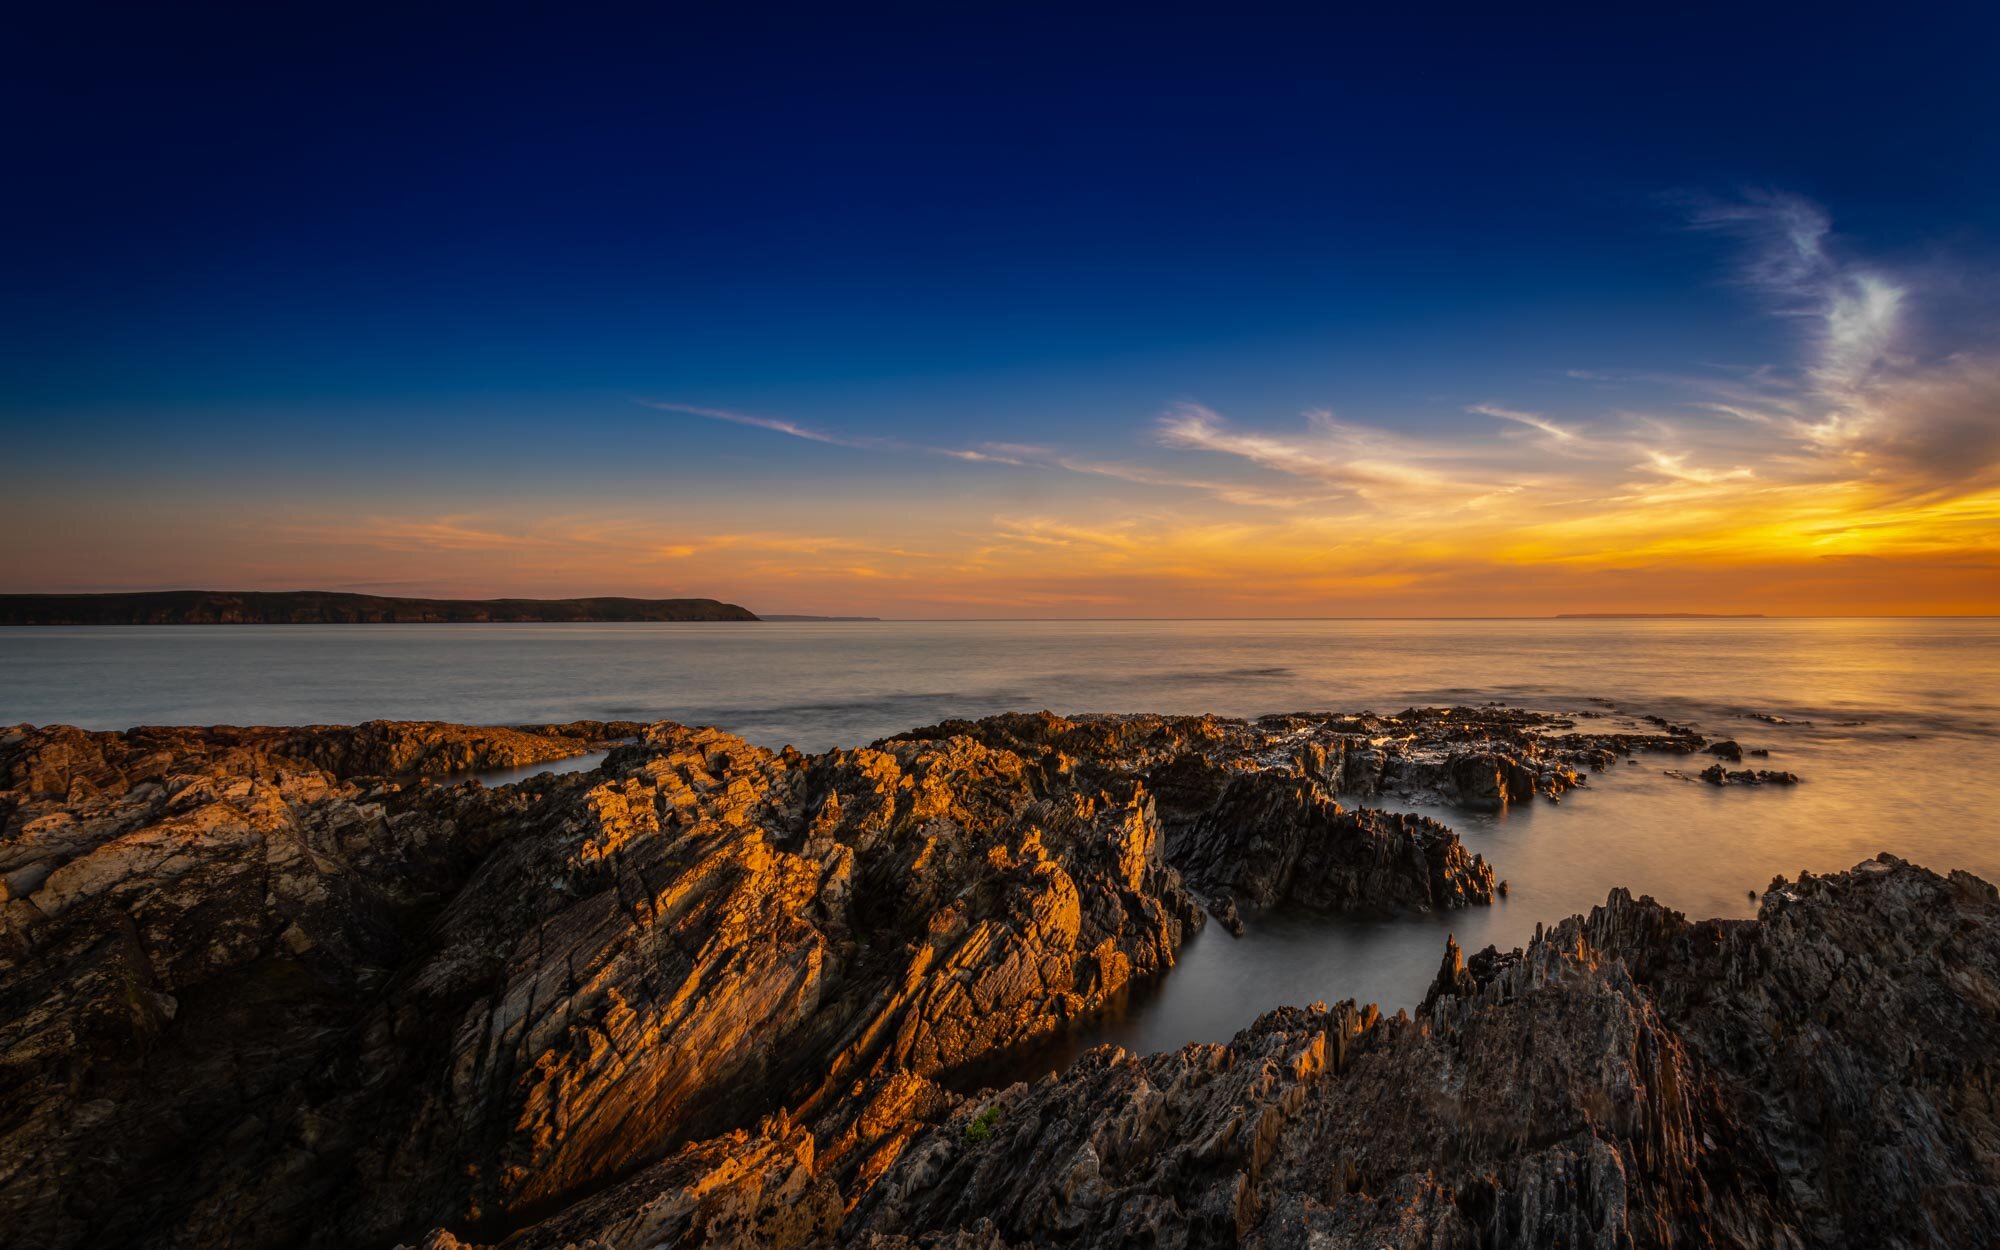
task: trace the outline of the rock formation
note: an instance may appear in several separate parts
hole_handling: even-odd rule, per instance
[[[1989,886],[1885,859],[1839,877],[1773,884],[1759,921],[1695,923],[1624,894],[1515,952],[1449,955],[1421,1012],[1388,1020],[1355,1004],[1276,1010],[1230,1043],[1141,1058],[1103,1047],[1036,1085],[969,1093],[983,1062],[1061,1029],[1167,968],[1208,904],[1228,919],[1275,904],[1361,912],[1488,902],[1494,874],[1438,822],[1338,804],[1336,790],[1450,795],[1466,805],[1552,796],[1641,745],[1687,753],[1687,734],[1598,735],[1532,712],[1459,709],[1267,719],[1021,716],[935,726],[864,748],[808,756],[678,724],[84,731],[17,727],[0,743],[0,1187],[9,1244],[258,1247],[1014,1246],[1059,1244],[1470,1245],[1915,1244],[1996,1218],[1990,1082],[2000,995],[2000,912]],[[558,758],[620,740],[599,769],[490,789],[425,775]]]
[[[1788,771],[1778,771],[1762,769],[1728,770],[1721,764],[1714,764],[1703,770],[1699,779],[1712,785],[1793,785],[1799,782],[1797,775]]]
[[[1687,755],[1710,749],[1724,756],[1740,748],[1732,739],[1713,743],[1694,728],[1646,716],[1662,733],[1601,730],[1582,723],[1600,713],[1555,714],[1488,704],[1480,707],[1412,708],[1393,715],[1296,713],[1245,721],[1211,717],[1124,716],[1066,719],[1048,714],[999,716],[976,722],[954,721],[910,732],[906,738],[963,734],[1016,752],[1057,771],[1110,766],[1138,773],[1153,785],[1167,828],[1175,831],[1184,804],[1203,811],[1236,771],[1287,772],[1309,779],[1332,795],[1427,802],[1475,811],[1496,811],[1541,797],[1554,800],[1587,781],[1587,776],[1639,751]]]
[[[1991,886],[1961,873],[1944,878],[1885,855],[1844,874],[1774,881],[1756,921],[1697,922],[1617,890],[1604,906],[1538,934],[1525,950],[1462,956],[1452,945],[1421,1010],[1387,1019],[1350,1003],[1274,1010],[1228,1043],[1139,1057],[1105,1046],[1041,1081],[962,1097],[908,1076],[857,1085],[843,1106],[809,1129],[781,1117],[704,1142],[504,1242],[508,1250],[647,1245],[937,1247],[1208,1245],[1377,1247],[1986,1246],[2000,1223],[1993,1085],[2000,1050],[2000,900]]]
[[[1526,950],[1461,960],[1454,947],[1420,1013],[1387,1020],[1351,1005],[1273,1011],[1228,1044],[1141,1057],[1102,1047],[1060,1075],[986,1096],[995,1128],[979,1141],[964,1132],[976,1099],[912,1143],[860,1199],[848,1231],[916,1237],[988,1228],[1006,1244],[1345,1246],[1986,1246],[2000,1223],[1993,1085],[2000,1054],[2000,913],[1992,886],[1960,873],[1944,879],[1886,855],[1838,877],[1774,882],[1757,921],[1697,923],[1619,890],[1604,906],[1540,934]]]

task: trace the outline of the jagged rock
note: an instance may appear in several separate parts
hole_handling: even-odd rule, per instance
[[[1663,734],[1579,731],[1576,720],[1520,708],[1410,708],[1393,716],[1297,713],[1264,717],[1252,722],[1215,717],[1107,716],[1064,718],[1041,712],[950,722],[911,731],[905,738],[965,735],[1018,753],[1052,775],[1074,770],[1113,769],[1144,774],[1156,795],[1164,824],[1173,834],[1184,811],[1206,811],[1235,772],[1288,770],[1334,793],[1437,801],[1483,811],[1562,794],[1636,749],[1689,753],[1704,745],[1696,731],[1651,718],[1670,731]]]
[[[688,1145],[666,1160],[504,1241],[505,1250],[621,1250],[625,1247],[698,1246],[722,1250],[791,1250],[810,1245],[826,1245],[845,1214],[839,1186],[817,1171],[813,1133],[776,1116],[755,1128]],[[431,1237],[452,1237],[440,1228]],[[454,1240],[443,1242],[440,1250],[459,1244]]]
[[[1197,891],[1244,900],[1261,908],[1288,901],[1328,911],[1452,908],[1491,901],[1494,875],[1481,856],[1468,855],[1453,831],[1424,817],[1371,810],[1345,811],[1313,781],[1272,773],[1245,773],[1234,777],[1217,797],[1214,807],[1186,826],[1168,852]]]
[[[126,1244],[292,1244],[385,1244],[433,1224],[474,1239],[496,1239],[557,1207],[788,1107],[815,1116],[839,1109],[857,1079],[945,1072],[1069,1025],[1133,981],[1159,975],[1202,912],[1164,856],[1164,834],[1142,776],[1101,762],[1068,772],[962,736],[905,740],[814,757],[756,749],[726,734],[663,724],[645,728],[595,771],[502,788],[410,786],[372,773],[568,756],[631,726],[478,731],[427,724],[321,730],[23,730],[0,749],[6,881],[0,1021],[1,1194],[20,1233],[57,1247],[106,1236]],[[133,1194],[111,1207],[86,1195]]]
[[[1712,742],[1706,748],[1707,752],[1729,762],[1741,762],[1744,752],[1738,743],[1733,740],[1726,739]]]
[[[1247,930],[1233,897],[1225,895],[1210,902],[1209,913],[1234,936],[1241,937]]]
[[[0,1183],[11,1236],[38,1246],[738,1245],[1007,1246],[1153,1237],[1165,1244],[1302,1229],[1433,1227],[1447,1240],[1505,1210],[1533,1233],[1572,1235],[1578,1179],[1612,1220],[1612,1174],[1639,1175],[1612,1116],[1657,1074],[1612,1045],[1622,1038],[1696,1044],[1632,983],[1666,955],[1590,931],[1513,956],[1454,953],[1420,1020],[1385,1022],[1354,1006],[1275,1013],[1233,1044],[1141,1059],[1099,1050],[1059,1079],[986,1096],[953,1092],[982,1062],[1067,1026],[1168,967],[1207,906],[1239,926],[1238,902],[1363,912],[1489,900],[1494,874],[1442,824],[1338,804],[1336,789],[1446,793],[1469,805],[1557,796],[1587,769],[1685,735],[1577,734],[1564,718],[1491,708],[1233,721],[1215,718],[1018,716],[933,727],[852,751],[772,753],[711,729],[595,723],[493,730],[383,723],[346,729],[8,730],[0,738]],[[555,759],[620,740],[599,769],[499,787],[423,784],[426,773]],[[1574,1088],[1528,1055],[1593,1064]],[[1480,1098],[1445,1117],[1467,1071],[1483,1072]],[[1567,1135],[1522,1145],[1510,1124],[1547,1122]],[[1679,920],[1610,925],[1670,936]],[[1656,1210],[1625,1205],[1622,1228]],[[1323,1106],[1333,1083],[1352,1107]]]
[[[396,777],[521,766],[579,755],[639,728],[629,723],[582,722],[531,729],[462,726],[440,722],[369,722],[354,726],[165,728],[144,726],[121,733],[88,732],[67,726],[15,726],[0,759],[0,787],[17,799],[82,804],[108,799],[149,781],[165,782],[169,775],[258,779],[323,772],[338,780],[362,776]]]
[[[454,726],[377,724],[336,730],[140,730],[96,735],[64,727],[18,731],[0,751],[0,863],[9,895],[0,911],[0,1188],[11,1232],[44,1245],[70,1245],[88,1236],[133,1245],[169,1226],[201,1182],[203,1157],[241,1155],[275,1104],[360,1017],[360,1004],[387,984],[405,949],[401,915],[439,899],[488,846],[517,795],[477,794],[481,810],[457,821],[445,813],[474,795],[469,789],[415,793],[396,811],[339,772],[360,760],[406,767],[440,759],[509,764],[576,753],[578,742]]]
[[[1199,911],[1160,856],[1161,835],[1141,786],[1110,794],[1039,797],[1018,757],[960,738],[808,757],[765,751],[714,731],[659,724],[606,761],[601,777],[547,787],[532,834],[509,839],[490,853],[432,925],[433,939],[362,1028],[381,1048],[332,1057],[289,1118],[389,1126],[372,1138],[345,1143],[350,1186],[376,1199],[350,1217],[356,1240],[385,1239],[417,1220],[493,1237],[691,1141],[790,1107],[814,1113],[877,1072],[939,1073],[1065,1026],[1135,979],[1163,971]],[[196,1225],[220,1235],[241,1198],[196,1210]],[[267,1147],[298,1150],[280,1134]]]
[[[1463,1246],[1985,1246],[2000,1223],[2000,1188],[1991,1169],[2000,1141],[1991,1092],[2000,1060],[2000,907],[1993,887],[1959,872],[1946,879],[1885,856],[1841,876],[1776,883],[1756,921],[1698,923],[1617,890],[1605,906],[1540,934],[1525,951],[1461,959],[1454,945],[1418,1016],[1381,1020],[1351,1007],[1276,1010],[1228,1044],[1142,1057],[1101,1047],[1058,1076],[998,1093],[993,1132],[977,1139],[961,1130],[971,1104],[913,1143],[858,1203],[844,1233],[923,1238],[989,1221],[1004,1240],[1041,1245]]]

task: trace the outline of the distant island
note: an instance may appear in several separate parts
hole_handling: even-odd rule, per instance
[[[793,614],[767,614],[760,615],[759,620],[770,622],[879,622],[882,618],[871,616],[840,616]]]
[[[1607,612],[1603,613],[1559,613],[1553,619],[1764,619],[1765,613],[1708,613],[1686,612]]]
[[[0,626],[284,624],[400,624],[759,621],[759,617],[742,607],[712,599],[648,599],[605,597],[546,600],[532,599],[459,600],[388,597],[325,591],[235,592],[192,590],[101,594],[0,594]]]

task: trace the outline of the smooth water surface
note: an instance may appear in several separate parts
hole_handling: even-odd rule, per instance
[[[1009,710],[1211,712],[1241,716],[1292,710],[1397,710],[1416,703],[1498,700],[1535,708],[1655,713],[1773,752],[1756,766],[1797,771],[1800,787],[1719,789],[1664,776],[1686,759],[1654,756],[1597,776],[1558,806],[1539,801],[1498,817],[1434,810],[1510,882],[1511,896],[1489,908],[1373,922],[1295,914],[1256,917],[1242,940],[1212,926],[1186,946],[1176,970],[1064,1045],[1111,1039],[1138,1050],[1225,1038],[1272,1005],[1354,997],[1393,1009],[1421,998],[1452,932],[1466,948],[1519,945],[1540,922],[1588,909],[1620,884],[1698,916],[1745,916],[1774,874],[1840,870],[1885,849],[1940,870],[1961,867],[2000,882],[2000,621],[1985,619],[1842,620],[935,622],[610,625],[166,627],[0,630],[0,723],[64,721],[98,729],[169,723],[341,723],[381,717],[495,723],[664,718],[718,725],[765,745],[816,750],[865,742],[924,723]]]

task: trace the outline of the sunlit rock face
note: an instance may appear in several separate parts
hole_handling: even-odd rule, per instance
[[[0,737],[0,1188],[13,1234],[43,1246],[728,1245],[1279,1244],[1662,1244],[1698,1229],[1722,1244],[1813,1244],[1861,1218],[1837,1183],[1876,1185],[1895,1219],[1990,1216],[1990,1185],[1961,1165],[1992,1145],[1973,1101],[1993,1052],[1994,904],[1986,886],[1890,862],[1774,890],[1760,922],[1700,925],[1624,896],[1513,954],[1451,955],[1416,1020],[1349,1006],[1277,1011],[1232,1043],[1142,1059],[1103,1049],[1040,1084],[969,1097],[966,1073],[1164,973],[1207,906],[1237,925],[1271,904],[1370,912],[1487,902],[1494,878],[1443,824],[1338,803],[1354,760],[1376,791],[1453,793],[1466,805],[1555,794],[1638,743],[1529,713],[1463,709],[1378,718],[995,717],[810,757],[671,723],[486,730],[428,724],[294,730],[9,731]],[[432,784],[416,773],[555,759],[616,740],[602,768],[502,787]],[[1927,1126],[1921,1159],[1878,1177],[1891,1124]],[[1813,1146],[1815,1097],[1843,1108],[1841,1141]]]
[[[317,731],[158,731],[125,736],[20,729],[6,742],[6,1029],[11,1118],[5,1187],[18,1223],[54,1245],[176,1227],[212,1244],[263,1244],[252,1225],[300,1236],[329,1195],[351,1194],[329,1239],[369,1242],[433,1221],[478,1230],[510,1227],[660,1158],[684,1142],[786,1109],[831,1106],[856,1082],[888,1071],[932,1075],[1066,1025],[1133,981],[1160,973],[1201,913],[1162,856],[1163,835],[1142,781],[1110,776],[1094,787],[1037,784],[1021,757],[960,737],[813,756],[763,751],[717,731],[647,727],[600,772],[496,790],[404,784],[356,775],[433,764],[511,765],[569,754],[628,726],[476,731],[424,725]],[[138,1195],[118,1213],[82,1198],[93,1181]]]

